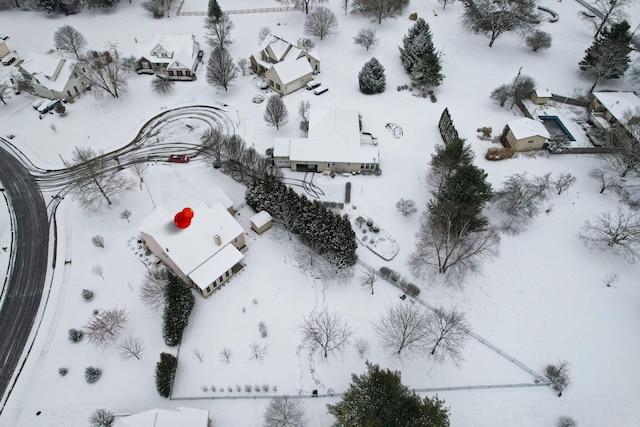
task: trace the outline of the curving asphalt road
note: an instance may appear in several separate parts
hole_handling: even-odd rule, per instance
[[[15,215],[15,224],[12,259],[14,264],[11,269],[7,289],[0,308],[0,397],[4,396],[6,390],[17,367],[31,331],[40,303],[47,270],[49,226],[46,206],[39,188],[32,176],[19,160],[0,147],[0,184],[6,193]]]

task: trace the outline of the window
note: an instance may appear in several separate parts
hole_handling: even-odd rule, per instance
[[[534,142],[533,140],[529,140],[528,143],[530,144]]]
[[[238,243],[239,240],[237,236],[236,238],[234,238],[233,242],[236,243]]]
[[[211,286],[207,286],[206,288],[206,292],[208,293],[211,292]]]
[[[67,89],[67,94],[70,98],[72,96],[70,91],[68,90]]]
[[[281,89],[281,85],[278,83],[276,83],[276,89],[279,90]]]
[[[273,87],[274,85],[274,84],[273,80],[269,79],[269,85]]]
[[[78,76],[77,72],[74,71],[73,75],[76,79]]]
[[[74,86],[75,93],[78,94],[79,92],[76,86]],[[70,92],[69,95],[71,95]]]
[[[224,279],[224,278],[225,277],[221,276],[216,280],[220,283],[222,283]]]
[[[230,275],[229,271],[226,271],[225,273],[225,277],[228,278]]]

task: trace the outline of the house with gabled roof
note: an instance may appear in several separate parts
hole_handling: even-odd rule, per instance
[[[217,290],[230,279],[233,274],[242,268],[241,262],[244,256],[240,250],[245,248],[244,229],[221,203],[215,202],[209,205],[199,200],[185,200],[183,201],[172,201],[155,209],[139,226],[142,238],[148,249],[176,274],[192,285],[202,296],[207,297]]]
[[[304,86],[313,79],[313,75],[320,72],[320,59],[316,52],[303,49],[301,39],[295,45],[277,36],[270,34],[262,43],[258,52],[250,55],[250,64],[253,71],[259,75],[264,75],[267,82],[272,89],[282,95],[286,95]]]
[[[178,426],[183,427],[210,427],[209,411],[205,409],[195,408],[179,407],[175,410],[165,409],[154,409],[122,417],[115,422],[114,427],[174,427]]]
[[[591,109],[590,120],[596,127],[603,128],[615,128],[626,131],[630,135],[634,134],[628,128],[629,124],[636,124],[640,123],[640,98],[632,92],[592,92],[593,98],[590,107]]]
[[[4,57],[10,53],[10,50],[5,40],[0,40],[0,59],[4,58]]]
[[[309,129],[307,138],[293,138],[281,137],[275,138],[273,154],[275,165],[279,167],[287,167],[295,171],[308,171],[321,172],[327,170],[339,172],[374,172],[379,169],[379,151],[376,145],[371,143],[371,139],[362,134],[360,129],[358,112],[353,110],[337,110],[316,108],[309,111]]]
[[[75,60],[63,57],[59,52],[47,54],[43,54],[31,52],[18,66],[18,70],[22,77],[28,90],[36,95],[47,98],[52,99],[56,98],[60,99],[71,100],[90,87],[89,81],[85,78],[86,69],[84,64]]]
[[[141,45],[138,50],[137,59],[135,65],[135,69],[138,74],[155,74],[161,77],[171,80],[194,80],[196,77],[196,71],[199,61],[200,44],[196,40],[194,35],[157,35],[149,45]]]
[[[525,151],[542,149],[545,143],[550,139],[550,135],[547,129],[542,122],[528,118],[521,118],[507,123],[502,138],[503,145],[514,151]]]

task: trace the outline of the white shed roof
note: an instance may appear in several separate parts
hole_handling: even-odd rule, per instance
[[[262,210],[250,218],[250,222],[254,225],[259,228],[263,226],[273,220],[272,216],[266,211]]]
[[[636,113],[636,109],[640,108],[640,99],[632,92],[593,92],[593,94],[598,100],[618,121],[623,122],[625,114],[630,111],[634,114]]]
[[[518,140],[535,136],[540,136],[549,139],[550,135],[548,131],[544,125],[540,122],[532,119],[526,118],[521,118],[507,123],[507,125],[511,130],[515,138]]]
[[[551,98],[552,94],[550,90],[548,89],[541,89],[537,88],[539,89],[534,89],[534,93],[535,93],[537,97],[542,98]]]
[[[177,410],[159,409],[154,409],[125,417],[116,422],[115,427],[174,427],[178,426],[183,427],[207,427],[209,424],[209,414],[207,410],[194,408],[179,407]]]

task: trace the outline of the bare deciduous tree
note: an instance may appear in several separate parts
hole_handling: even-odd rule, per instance
[[[525,32],[536,26],[539,22],[537,15],[536,2],[533,0],[518,0],[504,1],[482,0],[463,0],[465,8],[463,15],[463,25],[467,28],[477,33],[479,32],[487,35],[490,39],[489,47],[492,47],[496,39],[504,33],[510,31],[518,31]]]
[[[101,277],[104,281],[104,270],[102,265],[98,264],[97,264],[92,267],[91,272],[92,274]]]
[[[432,277],[441,273],[449,284],[461,283],[467,274],[479,271],[483,260],[494,258],[498,253],[500,237],[495,228],[488,227],[478,231],[470,232],[471,222],[458,225],[454,224],[451,217],[444,217],[435,223],[431,221],[426,213],[423,218],[420,230],[417,235],[416,250],[410,255],[409,266],[414,275],[421,277]]]
[[[157,76],[152,79],[151,84],[152,90],[157,93],[162,94],[166,94],[172,91],[175,85],[175,81],[161,77]]]
[[[116,99],[124,92],[127,82],[125,75],[121,52],[118,50],[117,45],[112,43],[107,46],[107,50],[103,51],[98,51],[92,50],[83,56],[83,60],[87,65],[84,76],[90,83],[94,87],[99,89],[99,93],[107,93]]]
[[[363,47],[368,51],[370,47],[374,47],[379,43],[379,39],[376,35],[376,30],[371,28],[361,28],[354,39],[354,44],[359,45]]]
[[[237,64],[237,68],[241,71],[242,75],[245,76],[249,69],[250,64],[248,59],[244,57],[242,57],[237,59],[236,64]]]
[[[337,312],[329,312],[325,308],[320,311],[312,312],[309,316],[305,316],[299,324],[298,328],[303,337],[303,345],[307,346],[312,352],[320,350],[323,357],[328,357],[329,353],[336,351],[342,351],[344,347],[348,344],[353,332],[347,321],[342,318]]]
[[[512,234],[516,234],[524,229],[540,212],[540,204],[548,198],[548,192],[551,181],[549,172],[541,177],[534,177],[530,178],[526,173],[520,173],[509,176],[503,184],[503,188],[495,193],[493,201],[498,208],[509,216],[502,224],[502,229]]]
[[[589,176],[597,180],[600,186],[599,194],[602,194],[605,190],[613,188],[619,186],[618,181],[616,178],[612,176],[606,171],[602,168],[594,168],[589,172]]]
[[[127,336],[124,340],[120,341],[117,345],[118,351],[120,355],[123,360],[127,360],[133,358],[140,360],[144,351],[144,347],[142,338],[137,337]]]
[[[576,182],[576,177],[569,173],[562,173],[554,182],[554,186],[558,195],[567,190]]]
[[[550,34],[546,32],[538,30],[534,30],[530,35],[526,36],[525,40],[525,44],[535,52],[541,49],[547,49],[551,47],[552,42],[552,38]]]
[[[215,47],[211,54],[207,66],[207,73],[206,77],[208,83],[214,86],[222,88],[227,92],[231,82],[237,78],[237,71],[233,59],[228,51],[225,48]]]
[[[346,17],[349,10],[351,0],[340,0],[340,5],[344,12]]]
[[[66,166],[76,170],[70,192],[86,211],[94,212],[102,208],[105,204],[111,206],[116,203],[120,194],[129,190],[133,187],[133,183],[128,177],[121,175],[119,170],[108,165],[107,158],[97,153],[91,148],[85,148],[75,147],[71,162],[65,162]]]
[[[137,162],[132,165],[132,169],[139,182],[139,186],[140,190],[143,190],[144,176],[146,174],[147,168],[147,164],[142,162]]]
[[[193,351],[194,357],[201,363],[203,362],[204,358],[204,356],[202,352],[199,348],[194,348]]]
[[[467,340],[470,328],[465,318],[465,314],[455,309],[447,310],[443,308],[436,308],[428,314],[428,328],[430,335],[430,354],[436,361],[441,362],[450,359],[456,363],[461,360],[461,352],[465,342]]]
[[[124,329],[124,325],[127,321],[127,315],[124,309],[114,308],[100,312],[90,319],[84,329],[89,341],[97,347],[103,349],[112,345],[116,342],[119,336],[120,332]]]
[[[255,360],[261,362],[263,361],[267,354],[268,350],[268,348],[266,344],[251,343],[249,347],[250,347],[250,353],[251,355],[249,360]]]
[[[11,87],[8,83],[4,82],[0,82],[0,102],[1,102],[5,105],[7,105],[6,100],[10,98],[10,91]]]
[[[444,10],[448,4],[454,4],[456,0],[437,0],[438,2],[438,3],[442,4]]]
[[[307,16],[304,26],[304,30],[305,34],[317,37],[319,37],[322,41],[325,37],[337,34],[338,26],[338,22],[336,16],[329,8],[322,6],[316,8],[310,13]]]
[[[370,346],[369,341],[363,338],[358,338],[357,340],[356,338],[354,345],[360,357],[364,359],[368,355],[370,350]]]
[[[233,23],[227,14],[223,14],[220,18],[209,17],[205,18],[205,27],[206,33],[205,37],[212,48],[225,49],[234,42],[231,37],[231,32],[234,27]]]
[[[155,311],[157,311],[164,306],[164,292],[168,278],[168,274],[166,268],[162,267],[161,268],[151,269],[147,269],[140,290],[140,298],[143,303]]]
[[[600,12],[595,14],[591,14],[584,12],[580,14],[581,19],[592,24],[595,31],[594,38],[597,38],[605,27],[608,21],[611,22],[619,22],[627,18],[627,14],[624,10],[633,3],[633,0],[595,0],[592,2],[592,7],[594,7]]]
[[[257,39],[258,37],[258,44],[262,44],[262,43],[266,38],[268,36],[271,34],[271,30],[268,26],[264,26],[259,29]]]
[[[544,373],[547,378],[551,383],[554,390],[560,392],[564,391],[570,384],[569,371],[570,364],[567,361],[561,360],[554,364],[550,364],[545,367]]]
[[[231,364],[231,360],[232,352],[230,348],[224,347],[222,351],[219,353],[220,359],[223,363],[227,364]]]
[[[105,409],[98,409],[92,413],[89,417],[89,423],[91,427],[111,427],[115,420],[113,413]]]
[[[121,219],[125,219],[129,224],[130,221],[131,211],[127,209],[125,209],[120,213],[120,217]]]
[[[398,303],[398,304],[387,306],[381,318],[374,322],[373,326],[378,335],[381,345],[393,355],[397,357],[401,357],[407,353],[414,355],[423,352],[427,347],[430,334],[427,314],[424,308],[417,304],[412,304]]]
[[[626,211],[619,207],[615,213],[609,212],[598,215],[594,223],[586,221],[579,236],[584,241],[590,246],[613,251],[613,252],[622,256],[631,263],[637,261],[640,257],[640,213],[628,210]]]
[[[284,0],[288,3],[292,4],[297,8],[301,10],[306,14],[309,15],[310,10],[314,10],[309,8],[312,7],[316,5],[316,4],[323,3],[327,2],[329,0]]]
[[[401,198],[396,204],[396,208],[403,214],[403,216],[407,217],[411,215],[417,211],[416,205],[414,200]]]
[[[91,241],[92,243],[95,247],[104,248],[104,237],[100,235],[96,235],[91,238]]]
[[[388,18],[392,18],[401,14],[404,8],[409,2],[405,0],[351,0],[352,8],[352,13],[356,13],[368,17],[372,18],[379,24],[381,24],[382,20]]]
[[[372,296],[374,293],[374,289],[375,285],[380,278],[380,277],[376,270],[374,269],[365,268],[360,277],[360,283],[362,288],[368,291],[371,291]]]
[[[276,396],[270,400],[264,415],[264,427],[304,427],[308,424],[303,405],[299,399],[293,399],[286,396]]]
[[[309,124],[310,101],[301,100],[298,106],[298,112],[300,119],[300,123],[299,127],[305,137],[308,136]]]
[[[66,52],[73,53],[79,60],[81,50],[85,48],[87,44],[87,41],[83,34],[78,31],[70,25],[64,25],[57,30],[54,34],[54,44],[56,48]]]
[[[264,119],[267,124],[271,126],[275,126],[277,130],[288,122],[288,111],[284,102],[281,96],[277,94],[269,96],[265,110],[264,115]]]

